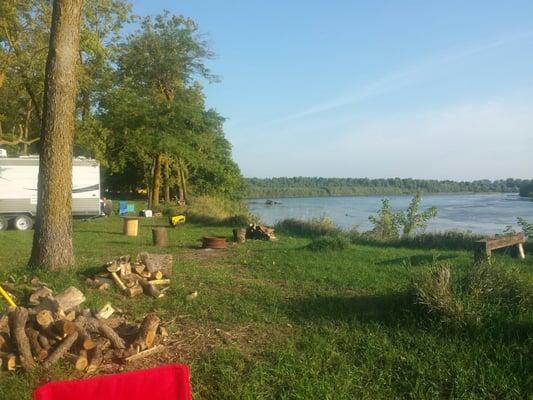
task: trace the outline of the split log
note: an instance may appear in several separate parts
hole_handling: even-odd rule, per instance
[[[31,305],[38,305],[43,298],[52,298],[53,296],[52,290],[44,286],[37,289],[29,296],[28,303]]]
[[[103,336],[109,339],[114,348],[119,349],[125,349],[125,342],[110,326],[106,324],[105,320],[97,316],[93,317],[90,312],[84,311],[84,317],[86,318],[87,324],[86,326],[88,330],[100,332],[99,333]]]
[[[58,303],[60,307],[64,312],[68,312],[74,309],[84,302],[86,299],[81,291],[75,287],[70,287],[55,296],[55,299]]]
[[[111,273],[115,272],[115,273],[120,271],[121,267],[116,261],[112,261],[106,265],[106,270]]]
[[[70,349],[76,341],[78,337],[78,332],[74,332],[61,341],[45,360],[42,365],[44,368],[48,368],[55,363],[61,359]]]
[[[12,353],[8,353],[0,352],[0,359],[4,362],[1,364],[5,365],[5,369],[9,371],[13,371],[16,369],[17,363],[17,359],[16,355]]]
[[[152,273],[157,271],[161,271],[165,277],[172,277],[172,267],[173,259],[172,255],[164,254],[155,254],[143,252],[137,256],[137,262],[141,263],[145,265],[148,272]]]
[[[157,331],[160,321],[159,317],[153,313],[149,313],[144,319],[140,326],[138,334],[131,346],[138,351],[144,350],[153,346],[156,336]]]
[[[136,285],[132,287],[127,289],[128,296],[130,297],[134,297],[138,295],[143,293],[143,287],[139,284],[137,283]]]
[[[16,344],[22,367],[28,371],[35,367],[35,363],[32,356],[29,340],[25,331],[25,326],[28,319],[28,310],[22,307],[18,307],[10,312],[9,316],[11,332],[11,338],[13,338]]]
[[[170,285],[171,281],[170,279],[155,279],[157,280],[153,280],[147,281],[151,284],[156,286],[163,285]]]
[[[79,353],[74,364],[75,365],[75,369],[79,371],[84,371],[88,366],[88,360],[87,351],[82,349]]]
[[[152,281],[153,280],[161,280],[163,277],[163,273],[161,271],[157,271],[151,274]]]
[[[30,327],[29,326],[26,330],[32,352],[41,362],[48,357],[48,351],[41,346],[39,339],[40,333],[36,330]]]
[[[161,345],[157,345],[159,346],[156,346],[125,358],[125,362],[126,360],[128,362],[137,360],[157,353],[162,351],[165,347]]]
[[[87,373],[93,373],[97,371],[102,363],[103,359],[103,354],[102,347],[101,345],[97,345],[91,350],[89,354],[90,358],[90,362],[87,368]]]
[[[127,289],[127,288],[123,282],[119,277],[116,272],[112,272],[111,275],[114,281],[121,290],[126,291]]]
[[[92,279],[88,278],[86,282],[90,287],[95,288],[99,290],[106,290],[110,288],[114,283],[112,279],[104,277],[96,276]]]
[[[144,293],[153,297],[154,298],[160,298],[164,296],[164,294],[159,291],[155,286],[151,284],[147,281],[143,279],[139,279],[139,284],[140,284],[142,288]]]
[[[104,319],[107,319],[116,311],[110,303],[106,303],[98,312],[98,316],[99,316]]]
[[[86,319],[83,315],[79,315],[74,322],[76,326],[76,329],[78,333],[78,342],[81,348],[86,349],[84,350],[89,350],[95,347],[96,345],[85,328],[86,323]]]
[[[133,269],[136,273],[141,274],[145,269],[146,268],[144,264],[139,263],[135,263],[135,264]]]

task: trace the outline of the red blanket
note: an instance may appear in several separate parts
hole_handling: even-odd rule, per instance
[[[34,391],[33,396],[34,400],[191,400],[189,377],[189,371],[187,365],[168,365],[161,367],[118,374],[100,376],[83,380],[61,381],[47,383]]]

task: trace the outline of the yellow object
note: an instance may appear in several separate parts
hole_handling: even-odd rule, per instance
[[[0,293],[5,299],[9,305],[13,307],[17,307],[10,295],[0,286]]]
[[[176,227],[178,224],[185,223],[186,218],[185,215],[175,215],[170,217],[170,224],[174,227]]]
[[[124,220],[123,231],[125,235],[130,236],[137,236],[138,232],[138,220],[137,218],[126,217]]]

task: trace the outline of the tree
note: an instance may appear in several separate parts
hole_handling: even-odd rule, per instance
[[[436,217],[438,212],[437,208],[433,206],[420,213],[419,211],[421,200],[421,196],[420,192],[417,192],[411,201],[406,212],[400,212],[398,215],[400,223],[403,227],[403,236],[407,237],[414,233],[417,229],[424,230],[427,226],[428,221]]]
[[[71,214],[72,192],[72,165],[74,134],[74,115],[76,104],[77,75],[76,74],[79,46],[82,0],[54,0],[52,18],[49,48],[46,67],[42,126],[41,131],[41,150],[39,164],[38,197],[37,215],[31,256],[29,266],[44,266],[54,270],[73,265],[74,259],[72,240],[72,218]]]
[[[215,79],[204,65],[205,60],[213,57],[206,42],[198,33],[198,26],[191,19],[166,13],[153,18],[149,16],[143,20],[140,29],[119,46],[117,61],[117,77],[114,89],[110,91],[103,102],[103,119],[107,128],[114,132],[109,151],[118,150],[121,155],[117,163],[111,166],[111,170],[121,171],[125,165],[125,160],[151,160],[143,166],[145,174],[151,176],[147,184],[150,194],[150,206],[158,207],[162,184],[170,183],[170,179],[162,180],[162,171],[168,171],[172,166],[179,177],[182,192],[186,192],[187,168],[196,156],[194,147],[197,142],[198,129],[202,126],[204,115],[204,95],[196,78]]]

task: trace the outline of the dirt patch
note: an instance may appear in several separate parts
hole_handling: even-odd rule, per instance
[[[295,328],[289,324],[272,329],[272,326],[267,328],[255,325],[247,325],[231,327],[224,327],[214,324],[196,324],[183,318],[178,322],[173,322],[167,327],[177,329],[162,343],[165,347],[161,352],[136,361],[125,364],[110,364],[99,373],[113,373],[153,367],[159,365],[173,363],[180,363],[189,364],[193,361],[200,359],[213,350],[226,347],[234,348],[249,356],[257,355],[269,344],[281,338],[295,333]]]

